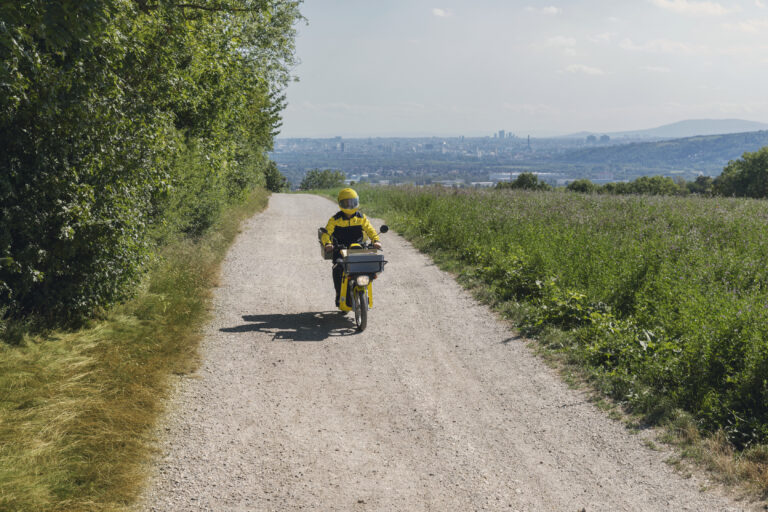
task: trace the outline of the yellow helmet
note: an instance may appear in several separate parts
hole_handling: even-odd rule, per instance
[[[342,212],[349,216],[354,215],[359,208],[359,197],[355,190],[347,188],[340,191],[338,197],[338,203]]]

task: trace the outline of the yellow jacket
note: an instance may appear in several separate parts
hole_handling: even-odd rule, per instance
[[[329,244],[334,237],[338,243],[345,245],[349,245],[353,243],[359,243],[363,241],[363,232],[373,242],[379,241],[379,236],[365,215],[358,211],[352,216],[348,218],[344,213],[340,211],[329,219],[326,228],[327,233],[323,233],[321,238],[322,244]]]

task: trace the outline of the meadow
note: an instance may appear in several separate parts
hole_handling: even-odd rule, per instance
[[[386,218],[393,228],[454,271],[526,333],[583,368],[597,388],[651,423],[663,423],[685,410],[699,431],[722,437],[743,456],[763,465],[768,461],[768,288],[768,202],[743,199],[684,197],[583,195],[564,191],[538,192],[519,190],[474,191],[433,188],[376,188],[360,189],[363,210]]]

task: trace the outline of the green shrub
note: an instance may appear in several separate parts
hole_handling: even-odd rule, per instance
[[[741,159],[729,162],[719,177],[714,180],[713,190],[717,195],[743,197],[762,198],[768,197],[768,147],[753,153],[745,153]]]
[[[552,190],[551,186],[544,182],[539,180],[536,174],[529,172],[523,172],[516,179],[510,182],[498,182],[495,189],[513,189],[536,190]]]
[[[294,22],[298,18],[297,2],[272,0],[257,5],[243,0],[206,5],[114,0],[29,1],[0,3],[0,165],[0,310],[6,316],[34,315],[52,323],[79,319],[130,294],[155,243],[177,233],[198,236],[214,221],[224,205],[240,201],[249,189],[265,184],[268,167],[266,156],[278,127],[293,50]]]
[[[299,187],[300,190],[313,190],[337,188],[343,186],[345,181],[345,175],[340,171],[336,171],[329,169],[324,170],[314,169],[307,172],[302,181]]]
[[[593,193],[598,190],[598,186],[593,183],[587,179],[580,179],[574,181],[567,185],[566,189],[570,191],[584,193]]]

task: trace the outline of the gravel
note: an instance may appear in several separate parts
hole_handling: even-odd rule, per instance
[[[195,375],[181,378],[161,431],[163,439],[150,483],[137,509],[146,511],[447,510],[562,511],[742,511],[756,507],[725,496],[702,475],[684,477],[663,461],[672,455],[664,449],[650,450],[643,441],[651,434],[633,434],[590,403],[585,392],[568,388],[508,326],[394,232],[382,236],[389,265],[374,285],[374,304],[365,333],[356,333],[352,316],[343,316],[334,309],[330,262],[321,260],[315,232],[336,210],[334,203],[318,196],[275,194],[267,210],[248,221],[226,259],[215,298],[215,313],[202,346],[203,365]]]

